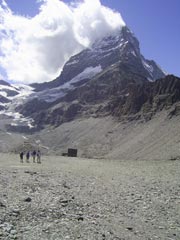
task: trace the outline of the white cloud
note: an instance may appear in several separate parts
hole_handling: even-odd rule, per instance
[[[99,0],[86,0],[79,2],[75,2],[68,5],[59,0],[46,0],[36,1],[41,2],[38,14],[32,18],[15,15],[3,0],[2,4],[0,6],[0,66],[5,69],[9,80],[16,82],[28,83],[37,82],[43,82],[52,80],[58,76],[65,62],[74,54],[87,47],[98,38],[99,38],[111,31],[125,25],[120,14],[102,5]]]

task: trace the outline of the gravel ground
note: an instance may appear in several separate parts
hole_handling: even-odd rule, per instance
[[[153,240],[157,239],[166,240],[180,240],[180,182],[179,180],[180,160],[148,161],[125,161],[121,160],[117,161],[73,158],[43,156],[42,160],[42,164],[32,163],[20,163],[18,155],[0,154],[0,239],[47,240],[61,239],[64,240],[68,239],[97,240]]]

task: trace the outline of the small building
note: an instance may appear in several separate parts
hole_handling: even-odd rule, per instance
[[[68,148],[68,156],[71,157],[77,157],[77,149],[72,148]]]

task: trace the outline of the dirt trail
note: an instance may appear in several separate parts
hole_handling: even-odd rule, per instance
[[[63,239],[102,240],[153,240],[157,239],[166,240],[180,240],[180,184],[179,179],[180,161],[125,161],[121,160],[117,161],[89,159],[71,158],[48,156],[43,156],[41,165],[33,162],[21,164],[17,155],[0,154],[0,239],[45,240]]]

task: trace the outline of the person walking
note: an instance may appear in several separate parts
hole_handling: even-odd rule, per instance
[[[21,152],[20,152],[19,156],[20,154],[20,162],[23,163],[23,159],[24,153],[23,151]]]
[[[29,150],[26,154],[26,162],[29,163],[30,154]]]
[[[41,153],[39,149],[37,152],[37,163],[41,163]]]
[[[36,153],[35,149],[32,153],[33,163],[35,163]]]

